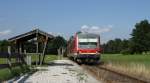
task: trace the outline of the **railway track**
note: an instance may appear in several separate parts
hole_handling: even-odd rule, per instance
[[[150,81],[144,80],[146,79],[141,79],[136,77],[130,76],[126,74],[124,74],[120,72],[109,69],[99,65],[94,66],[96,65],[81,65],[81,67],[82,67],[90,73],[95,77],[98,79],[103,81],[107,83],[150,83]]]

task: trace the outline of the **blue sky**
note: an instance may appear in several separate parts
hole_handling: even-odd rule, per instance
[[[101,42],[105,42],[111,39],[118,38],[129,38],[133,28],[134,28],[135,23],[136,23],[144,19],[146,19],[150,20],[150,0],[0,0],[0,39],[7,39],[14,36],[31,30],[35,27],[39,28],[40,29],[49,33],[58,34],[62,35],[66,38],[70,37],[72,35],[76,32],[82,29],[86,28],[93,29],[97,31],[97,33],[101,35]]]

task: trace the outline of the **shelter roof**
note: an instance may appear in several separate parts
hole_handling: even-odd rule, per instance
[[[36,35],[40,36],[40,35],[50,38],[48,39],[53,39],[54,37],[54,36],[39,29],[34,29],[34,30],[21,34],[14,37],[8,39],[9,41],[13,41],[17,40],[26,41],[34,38],[38,36]]]

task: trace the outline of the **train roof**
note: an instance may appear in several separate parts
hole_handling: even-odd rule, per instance
[[[81,32],[77,32],[77,35],[80,37],[84,37],[82,38],[87,37],[91,37],[91,38],[95,37],[99,37],[100,35],[93,33]]]

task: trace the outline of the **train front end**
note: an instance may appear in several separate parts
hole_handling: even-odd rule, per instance
[[[96,34],[86,33],[78,33],[77,36],[77,53],[76,60],[79,62],[99,62],[100,58],[101,49],[100,48],[100,36]]]

